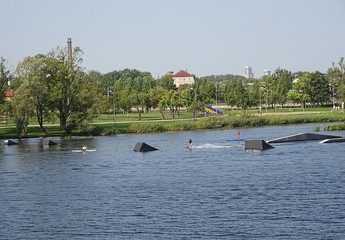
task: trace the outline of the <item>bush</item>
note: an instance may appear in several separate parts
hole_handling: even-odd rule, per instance
[[[160,123],[145,123],[139,122],[141,123],[132,123],[129,127],[128,132],[131,133],[155,133],[162,132],[166,131],[166,128]]]
[[[343,125],[334,125],[328,126],[323,129],[326,131],[334,131],[345,130],[345,124]]]
[[[167,125],[167,130],[170,131],[181,131],[190,130],[194,130],[198,127],[196,127],[196,123],[192,122],[176,122],[172,124],[168,126]]]
[[[106,128],[102,130],[100,134],[101,136],[105,136],[114,135],[118,133],[118,129],[114,127],[112,128]]]
[[[200,121],[198,121],[197,126],[198,129],[218,129],[226,127],[231,125],[231,124],[229,120],[231,118],[227,117],[223,117],[219,116],[217,117],[208,117],[200,119]]]

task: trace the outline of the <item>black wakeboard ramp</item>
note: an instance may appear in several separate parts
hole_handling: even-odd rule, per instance
[[[340,143],[345,142],[345,138],[334,138],[332,139],[326,139],[321,141],[320,143]]]
[[[49,139],[43,139],[42,142],[42,144],[46,146],[57,145],[57,143]]]
[[[318,140],[323,140],[327,139],[340,138],[339,136],[329,135],[320,134],[310,133],[301,133],[297,134],[284,137],[271,140],[267,141],[267,143],[286,143],[299,141]]]
[[[140,152],[145,152],[158,150],[158,149],[151,146],[143,142],[137,142],[133,150],[133,151]]]
[[[267,143],[266,141],[262,140],[246,140],[245,143],[245,150],[266,150],[274,148],[274,147]]]
[[[4,139],[4,144],[7,145],[18,145],[18,142],[8,139],[6,139],[5,141]]]

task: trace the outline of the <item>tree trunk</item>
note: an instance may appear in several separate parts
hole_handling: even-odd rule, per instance
[[[47,132],[43,125],[44,118],[43,115],[43,111],[41,107],[42,106],[37,106],[36,114],[39,125],[44,134],[47,135]]]

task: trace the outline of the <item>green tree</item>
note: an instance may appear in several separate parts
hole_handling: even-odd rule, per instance
[[[20,86],[16,93],[15,99],[17,104],[21,105],[20,101],[24,101],[24,106],[26,101],[30,101],[32,107],[31,111],[35,113],[38,123],[43,133],[48,134],[44,126],[44,122],[45,118],[49,115],[49,101],[47,72],[46,63],[47,63],[45,55],[37,55],[33,57],[26,57],[22,62],[18,64],[17,69],[17,83],[19,82]],[[26,116],[26,111],[17,111],[17,116],[15,117],[20,118],[18,114],[22,113]]]
[[[231,109],[232,110],[234,106],[235,106],[237,102],[236,95],[236,87],[239,81],[235,80],[231,80],[226,82],[224,97],[225,103],[229,105]]]
[[[198,83],[199,99],[205,103],[206,104],[211,104],[215,103],[216,95],[216,85],[212,82],[210,82],[207,78],[203,78],[198,81]]]
[[[310,100],[310,97],[308,93],[307,92],[309,82],[310,84],[311,74],[309,73],[303,73],[299,78],[297,82],[294,85],[294,91],[288,93],[288,96],[293,102],[301,104],[301,105],[303,109],[306,107],[306,103]]]
[[[80,125],[79,122],[87,121],[88,119],[85,113],[86,109],[82,109],[91,105],[92,102],[96,100],[91,94],[94,93],[89,84],[85,84],[85,74],[81,66],[82,60],[81,56],[83,51],[79,47],[75,47],[72,54],[73,58],[69,60],[67,56],[67,48],[62,49],[58,48],[47,54],[48,81],[49,85],[48,86],[49,91],[50,107],[57,115],[60,121],[60,129],[70,132],[75,128]],[[89,90],[90,94],[88,100],[91,104],[83,104],[78,106],[82,100],[79,98],[84,98],[84,95],[79,93],[83,90]],[[69,118],[72,114],[75,116],[80,116],[78,123],[73,116],[70,120]]]
[[[311,103],[319,105],[322,105],[329,101],[330,92],[329,90],[328,81],[323,73],[317,71],[313,73],[312,72],[308,85],[306,92],[309,96]]]
[[[329,81],[329,84],[335,89],[333,89],[341,102],[345,102],[345,64],[344,57],[341,57],[338,63],[338,67],[337,65],[336,67],[334,63],[332,63],[332,67],[328,69],[326,76]],[[343,110],[345,111],[345,107]]]
[[[8,82],[12,79],[12,74],[10,74],[10,72],[6,67],[6,61],[5,59],[1,57],[0,60],[0,104],[4,103],[4,94],[3,94],[7,87]]]
[[[267,108],[270,104],[273,109],[274,107],[276,94],[275,91],[276,84],[275,86],[275,78],[272,76],[263,76],[261,80],[261,94],[263,102],[265,102]]]
[[[276,104],[277,103],[281,105],[282,106],[286,103],[287,99],[287,95],[289,91],[292,87],[293,78],[293,74],[289,71],[284,69],[277,68],[279,69],[276,69],[273,75],[272,84],[273,84],[272,89],[273,92],[271,96],[272,96],[272,104]]]
[[[245,89],[245,88],[241,80],[235,80],[233,81],[228,81],[227,86],[226,84],[225,99],[226,103],[231,106],[231,108],[236,105],[237,107],[241,107],[245,112],[252,104],[252,102],[249,95],[249,91]]]
[[[29,119],[33,114],[34,105],[33,101],[33,97],[31,95],[29,87],[28,82],[24,82],[26,83],[21,84],[19,88],[17,89],[16,94],[13,98],[11,103],[14,109],[14,118],[18,135],[19,137],[24,136],[26,135],[28,131]]]
[[[159,97],[159,101],[157,105],[159,109],[163,119],[165,119],[165,114],[166,110],[168,107],[168,98],[167,100],[168,93],[167,95],[168,90],[162,88],[160,92],[159,90],[160,95]]]
[[[67,122],[72,129],[76,128],[83,130],[87,130],[91,121],[98,115],[99,109],[101,109],[102,101],[102,96],[98,89],[91,80],[90,78],[85,76],[83,79],[83,83],[80,85],[78,90],[75,90],[78,92],[77,96],[74,100],[74,102],[71,106],[71,112]]]
[[[132,90],[130,86],[125,87],[127,88],[116,90],[116,101],[119,107],[120,108],[121,108],[126,115],[128,118],[129,116],[129,114],[133,105],[132,97],[131,94],[131,90]]]
[[[173,77],[170,75],[165,75],[160,79],[158,81],[157,86],[159,86],[163,88],[163,89],[170,90],[175,90],[176,88],[175,84],[174,83]]]

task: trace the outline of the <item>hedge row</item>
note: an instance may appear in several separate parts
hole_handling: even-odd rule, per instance
[[[161,122],[138,122],[130,124],[127,129],[122,129],[122,133],[157,133],[167,131],[182,131],[206,129],[219,129],[253,127],[257,127],[271,125],[287,125],[292,124],[315,123],[338,122],[345,121],[345,114],[341,113],[322,113],[318,114],[285,115],[278,115],[260,116],[252,115],[230,116],[218,116],[201,118],[196,121],[191,120],[189,121]],[[105,128],[97,134],[102,135],[106,135],[116,133],[114,129],[110,130]]]

